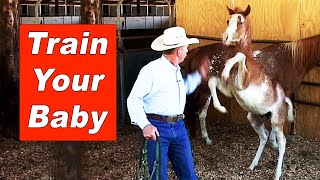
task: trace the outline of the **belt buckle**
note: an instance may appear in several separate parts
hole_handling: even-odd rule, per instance
[[[172,123],[176,122],[174,121],[174,117],[172,116],[168,116],[167,121],[167,122]]]

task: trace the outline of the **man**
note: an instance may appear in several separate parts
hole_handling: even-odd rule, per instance
[[[152,170],[155,159],[156,147],[156,135],[159,136],[161,145],[161,180],[169,179],[167,170],[168,164],[168,157],[172,164],[175,172],[178,178],[184,180],[192,180],[197,179],[194,166],[190,143],[184,123],[183,119],[184,117],[183,113],[186,100],[186,95],[192,93],[201,82],[201,77],[207,77],[206,67],[202,66],[198,71],[188,75],[184,80],[181,74],[179,64],[184,61],[188,51],[188,44],[200,43],[195,37],[190,39],[186,37],[185,29],[181,27],[172,27],[165,30],[163,35],[160,36],[153,41],[151,48],[156,51],[163,51],[163,55],[158,59],[151,62],[142,68],[127,100],[127,106],[132,123],[137,125],[143,130],[143,135],[148,141],[147,145],[148,155],[147,153],[150,175]]]

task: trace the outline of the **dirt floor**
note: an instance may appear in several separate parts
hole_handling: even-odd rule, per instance
[[[195,160],[196,168],[199,179],[259,179],[264,180],[269,179],[273,179],[277,158],[277,152],[267,145],[257,168],[253,171],[247,170],[255,154],[259,142],[258,137],[251,127],[245,124],[230,124],[220,121],[210,121],[208,124],[208,132],[213,142],[211,146],[205,145],[198,131],[198,137],[192,139],[192,144]],[[139,151],[141,144],[141,131],[132,125],[127,125],[118,132],[118,138],[116,142],[85,142],[81,144],[82,155],[81,158],[81,179],[108,179],[112,180],[123,179],[134,179],[139,156]],[[50,142],[18,142],[12,139],[0,139],[0,180],[9,179],[53,179],[56,167],[62,165],[57,162],[60,158],[57,152],[61,144]],[[301,179],[320,180],[320,140],[308,140],[299,136],[287,136],[287,147],[285,155],[283,179],[290,180],[299,180]],[[170,179],[176,179],[171,169],[170,170]]]

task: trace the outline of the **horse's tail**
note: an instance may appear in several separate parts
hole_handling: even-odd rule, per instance
[[[287,117],[289,122],[294,122],[295,118],[293,110],[293,106],[292,102],[290,98],[286,97],[285,100],[285,101],[288,105],[288,107],[287,112],[288,110],[287,115]]]

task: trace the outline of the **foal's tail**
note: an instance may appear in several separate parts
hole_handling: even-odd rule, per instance
[[[288,110],[287,108],[288,112],[286,113],[288,113],[287,116],[289,122],[294,122],[295,119],[294,115],[292,102],[290,98],[287,97],[286,96],[285,101],[288,105]]]

